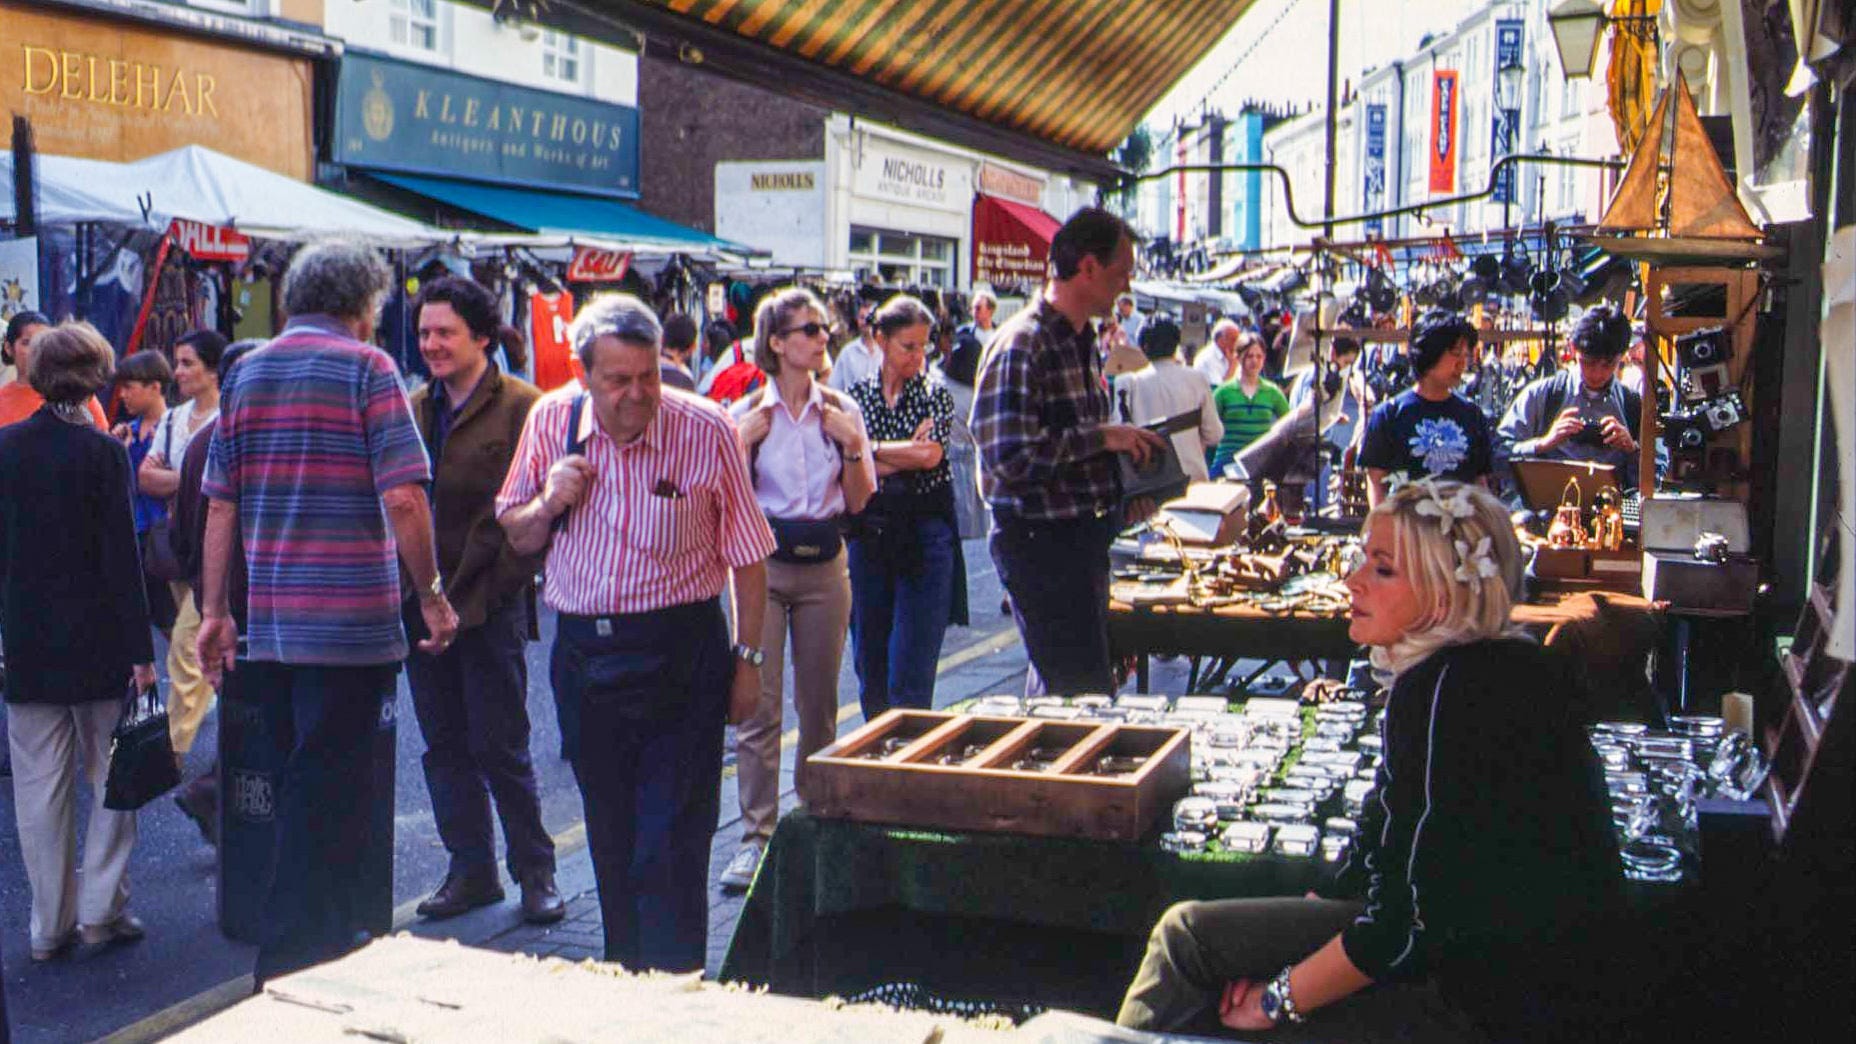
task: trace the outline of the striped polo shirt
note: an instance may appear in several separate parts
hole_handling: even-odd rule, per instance
[[[595,616],[646,612],[714,598],[723,590],[729,570],[762,561],[775,549],[775,540],[758,504],[735,427],[719,405],[699,396],[665,388],[655,418],[635,440],[620,445],[596,422],[590,399],[582,416],[583,453],[594,468],[596,478],[551,541],[546,557],[543,600],[559,612]],[[542,492],[548,470],[565,454],[569,421],[578,389],[546,394],[529,413],[515,456],[495,503],[498,516],[531,501]]]
[[[278,338],[243,358],[225,392],[203,482],[206,497],[237,503],[249,575],[248,658],[289,664],[372,665],[399,661],[407,655],[395,545],[380,495],[395,486],[429,481],[431,470],[395,365],[383,352],[357,341],[335,320],[315,316],[295,318]]]

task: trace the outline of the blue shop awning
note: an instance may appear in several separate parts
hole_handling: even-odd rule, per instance
[[[705,251],[752,255],[760,252],[641,211],[619,200],[553,190],[522,189],[433,177],[369,171],[369,176],[382,182],[498,222],[541,234],[588,237],[629,247],[680,252]]]

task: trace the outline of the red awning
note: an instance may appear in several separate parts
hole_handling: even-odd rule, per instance
[[[993,196],[979,195],[974,205],[972,282],[1009,286],[1042,282],[1045,277],[1050,243],[1060,226],[1058,220],[1034,206]]]

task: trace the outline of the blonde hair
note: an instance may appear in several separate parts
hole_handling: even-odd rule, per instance
[[[1379,525],[1390,526],[1396,567],[1410,582],[1420,604],[1431,607],[1397,643],[1372,649],[1373,666],[1396,676],[1444,647],[1497,637],[1525,635],[1510,623],[1510,612],[1521,591],[1524,562],[1506,507],[1480,485],[1438,480],[1422,480],[1403,485],[1370,512],[1361,531],[1364,538]],[[1493,575],[1481,575],[1478,559],[1493,569]]]
[[[830,315],[820,299],[811,291],[801,287],[786,287],[770,293],[761,300],[755,311],[753,363],[771,377],[780,373],[781,359],[772,347],[772,341],[801,309],[812,309],[821,324],[827,323]]]

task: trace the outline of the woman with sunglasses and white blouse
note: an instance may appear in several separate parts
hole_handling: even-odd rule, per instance
[[[754,360],[771,382],[733,404],[732,411],[748,459],[758,501],[779,543],[768,564],[768,603],[763,634],[762,699],[754,716],[737,729],[736,745],[743,834],[741,846],[719,880],[725,888],[747,888],[778,819],[784,656],[790,634],[799,740],[795,758],[795,787],[803,801],[809,794],[806,758],[835,739],[838,680],[852,601],[841,530],[843,519],[864,509],[876,482],[876,470],[859,407],[849,396],[825,386],[813,376],[824,362],[828,336],[825,307],[811,291],[791,287],[765,296],[755,314]]]

